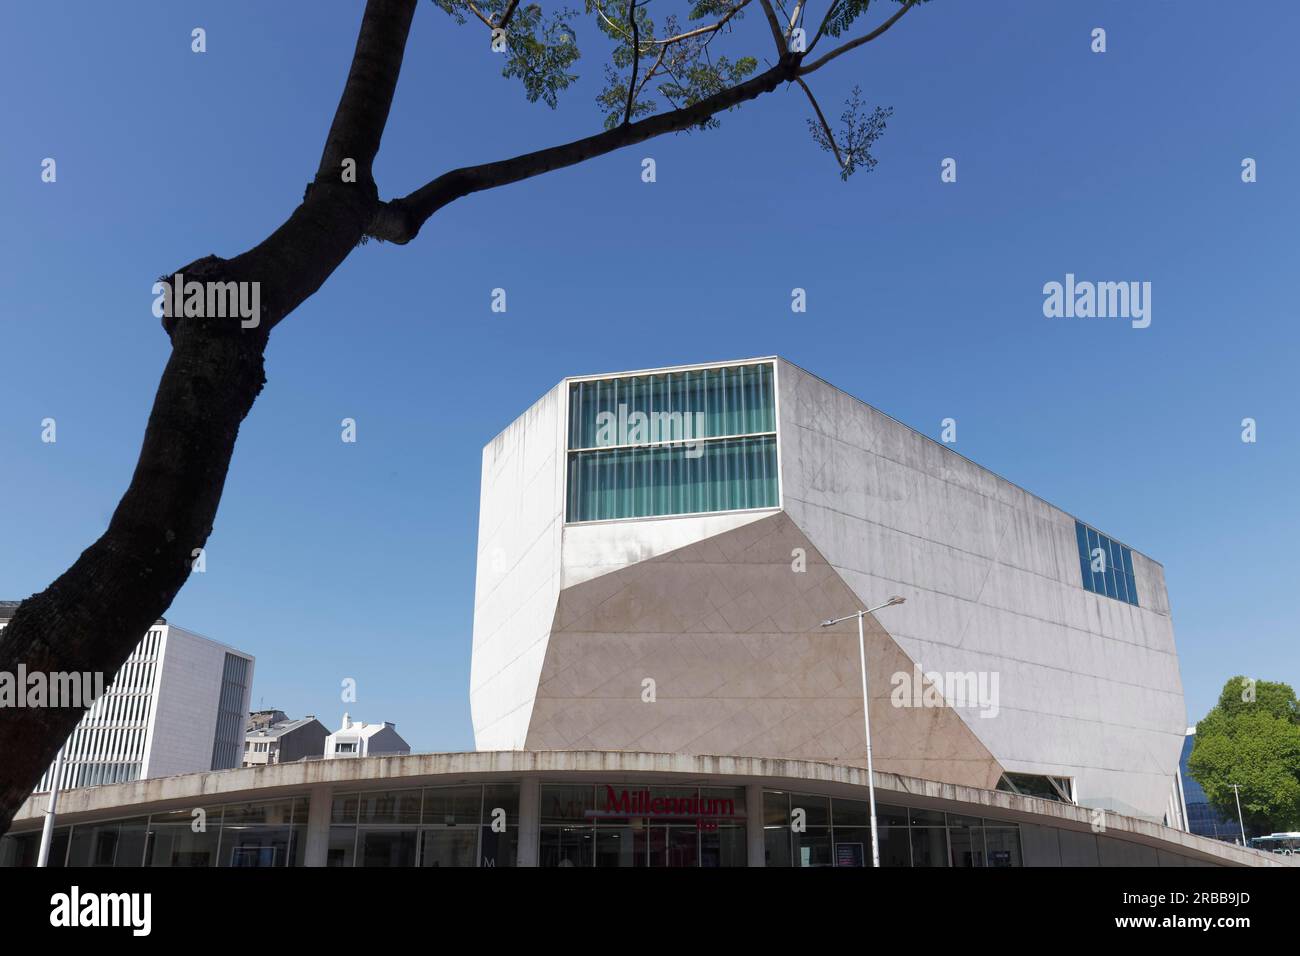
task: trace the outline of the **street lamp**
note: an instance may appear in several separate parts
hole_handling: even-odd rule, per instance
[[[872,865],[876,869],[880,866],[879,857],[874,780],[867,685],[867,677],[863,618],[866,615],[890,606],[903,604],[906,599],[900,596],[893,596],[885,603],[839,618],[822,622],[821,627],[829,627],[853,617],[857,617],[858,629],[866,746],[871,831]]]
[[[1247,845],[1240,803],[1239,790],[1239,784],[1229,784],[1234,790],[1239,819],[1239,826],[1241,831],[1242,841],[1242,847]]]

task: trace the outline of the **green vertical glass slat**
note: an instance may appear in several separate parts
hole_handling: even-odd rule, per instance
[[[687,458],[680,446],[591,451],[574,454],[570,463],[569,520],[578,521],[641,517],[678,513],[693,513],[776,506],[775,441],[771,435],[745,439],[732,439],[708,443],[700,458]],[[671,466],[675,478],[668,490],[664,478]],[[649,482],[639,477],[646,469],[653,477]],[[647,485],[654,485],[657,491],[653,494]]]

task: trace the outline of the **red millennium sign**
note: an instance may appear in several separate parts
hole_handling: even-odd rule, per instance
[[[585,816],[594,819],[620,819],[637,817],[660,821],[694,822],[699,829],[716,829],[720,822],[739,822],[745,818],[736,814],[734,798],[695,795],[687,796],[656,796],[648,789],[615,791],[613,787],[606,785],[603,809],[586,811]]]

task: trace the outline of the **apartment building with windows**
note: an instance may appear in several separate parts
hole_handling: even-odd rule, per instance
[[[352,758],[386,754],[390,755],[410,753],[410,747],[397,732],[392,722],[372,723],[353,720],[348,713],[344,713],[340,729],[330,734],[324,741],[324,755],[325,759]]]
[[[160,619],[148,631],[70,735],[63,748],[59,789],[104,785],[200,770],[223,769],[240,766],[243,749],[244,728],[253,675],[254,657]],[[5,627],[18,603],[6,601],[0,605],[0,631]],[[38,783],[37,793],[52,789],[53,764]]]
[[[329,730],[313,715],[307,715],[302,718],[290,719],[283,711],[273,710],[250,713],[246,729],[242,766],[261,766],[283,762],[322,757]]]

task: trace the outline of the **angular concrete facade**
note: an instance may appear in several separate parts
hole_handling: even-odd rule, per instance
[[[1159,821],[1178,819],[1170,804],[1186,720],[1167,596],[1160,564],[1133,552],[1137,606],[1083,588],[1073,517],[782,359],[761,359],[774,365],[779,493],[775,508],[566,523],[569,397],[572,378],[560,383],[484,449],[471,697],[477,747],[487,750],[629,750],[746,755],[863,765],[861,690],[853,622],[822,630],[818,622],[901,595],[908,601],[867,620],[873,747],[877,770],[991,790],[1005,773],[1069,778],[1078,804]],[[984,680],[993,700],[952,698],[953,679]],[[947,707],[914,706],[922,695],[903,692],[920,672],[929,694],[948,691]]]

